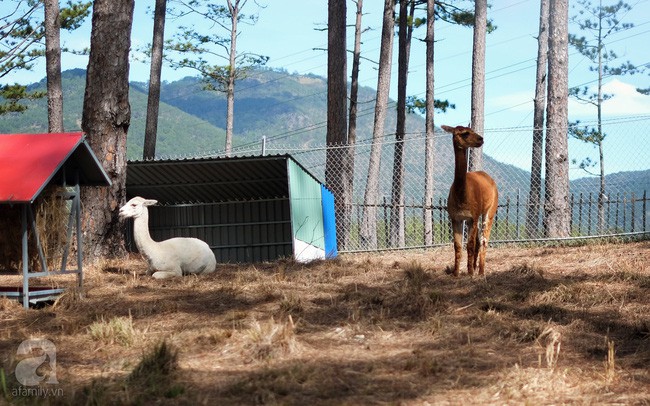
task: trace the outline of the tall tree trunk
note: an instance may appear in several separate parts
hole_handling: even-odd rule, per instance
[[[403,247],[405,243],[404,196],[404,164],[403,160],[404,150],[404,141],[406,129],[406,98],[410,45],[412,25],[408,22],[414,11],[414,2],[410,0],[400,0],[398,44],[398,85],[397,108],[396,139],[394,150],[392,181],[391,208],[389,239],[391,247]],[[411,6],[409,16],[409,5]]]
[[[435,104],[434,93],[434,40],[435,0],[427,0],[427,22],[425,42],[426,44],[426,72],[425,103],[426,107],[425,114],[425,181],[424,204],[425,208],[424,217],[424,223],[425,245],[429,246],[433,244],[433,211],[432,207],[434,192],[434,179],[433,175],[434,167],[434,138],[435,134],[434,117]]]
[[[546,103],[546,86],[548,51],[549,0],[541,0],[540,5],[540,14],[538,43],[536,80],[534,106],[534,116],[532,150],[529,201],[526,223],[527,234],[529,238],[539,237],[539,218],[542,184],[542,176],[541,178],[543,155],[544,127],[544,114]]]
[[[473,36],[472,78],[471,105],[471,127],[477,133],[484,136],[484,112],[485,90],[485,56],[487,25],[487,0],[475,0],[475,18]],[[477,148],[472,148],[469,152],[469,170],[474,171],[481,170],[483,166],[482,147]]]
[[[360,236],[363,249],[377,249],[377,206],[379,199],[378,195],[381,154],[390,85],[390,81],[392,58],[392,51],[394,28],[394,14],[395,0],[384,0],[384,8],[381,41],[379,67],[376,102],[373,129],[373,138],[369,160],[368,176],[365,191]]]
[[[232,144],[234,124],[234,99],[236,72],[236,50],[237,26],[239,11],[239,0],[236,0],[234,6],[231,0],[228,0],[227,2],[231,15],[231,22],[229,60],[229,76],[226,91],[227,108],[226,117],[226,129],[225,152],[226,156],[230,156],[232,148]]]
[[[545,212],[544,225],[546,237],[553,238],[568,237],[570,233],[569,176],[568,144],[567,140],[568,132],[568,0],[550,0],[549,21],[548,98],[546,125],[546,152],[545,197]]]
[[[45,15],[44,22],[45,29],[46,57],[47,92],[48,100],[48,132],[64,132],[63,115],[63,98],[61,72],[60,24],[58,0],[44,0]]]
[[[164,42],[164,31],[166,12],[166,0],[156,0],[154,15],[154,22],[151,59],[150,76],[148,94],[147,114],[144,140],[143,159],[154,159],[156,145],[158,116],[160,100],[162,63]]]
[[[356,0],[355,34],[351,78],[349,113],[347,148],[344,154],[343,172],[346,173],[343,186],[346,191],[344,193],[343,212],[338,229],[338,245],[343,249],[348,248],[352,213],[353,213],[355,158],[356,130],[358,107],[358,96],[360,60],[360,51],[362,27],[362,20],[363,0]]]
[[[347,136],[347,72],[346,27],[346,0],[328,0],[328,49],[327,98],[327,140],[326,169],[325,173],[326,183],[334,195],[335,203],[335,209],[338,231],[343,228],[342,220],[345,216],[345,202],[349,200],[349,186],[353,173],[348,171],[345,165],[344,153],[346,152]]]
[[[118,209],[125,200],[126,162],[126,138],[130,120],[130,107],[128,98],[129,84],[128,80],[130,40],[134,5],[134,0],[95,0],[93,9],[91,41],[82,119],[82,129],[87,134],[90,145],[112,181],[112,186],[103,188],[84,188],[82,192],[84,243],[85,254],[93,260],[108,256],[118,256],[124,253],[124,235],[118,216]]]

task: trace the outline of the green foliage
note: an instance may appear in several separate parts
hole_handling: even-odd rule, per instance
[[[60,10],[60,23],[61,29],[69,31],[75,30],[79,28],[83,22],[90,14],[92,2],[80,2],[74,3],[70,0],[67,3],[67,7],[62,7]]]
[[[45,30],[43,20],[43,2],[34,0],[23,1],[13,0],[12,5],[6,8],[13,10],[8,14],[0,17],[0,70],[0,78],[19,70],[31,70],[35,61],[45,55],[44,44]],[[17,113],[25,111],[28,107],[27,101],[46,96],[44,92],[28,92],[25,86],[16,84],[3,86],[0,90],[0,95],[4,99],[4,103],[0,104],[0,115],[10,113]],[[68,1],[67,6],[60,9],[61,29],[71,31],[77,29],[88,15],[92,3],[76,2]]]
[[[6,85],[0,86],[0,97],[4,98],[4,103],[0,104],[0,115],[8,113],[17,113],[22,112],[27,109],[26,105],[21,103],[21,101],[38,99],[45,96],[47,92],[39,91],[29,92],[26,86],[15,84],[13,85]]]
[[[473,8],[474,2],[465,2],[466,9],[457,5],[464,2],[456,2],[436,1],[435,15],[436,19],[467,27],[474,27],[474,12]],[[487,33],[491,33],[498,28],[489,18],[487,24]],[[424,24],[424,21],[420,21],[420,24]]]
[[[419,98],[416,96],[407,96],[406,105],[408,113],[414,113],[418,110],[423,115],[426,111],[426,103],[425,99]],[[443,113],[447,111],[447,109],[455,109],[456,105],[451,103],[447,100],[440,100],[436,99],[434,102],[434,109],[438,111]]]

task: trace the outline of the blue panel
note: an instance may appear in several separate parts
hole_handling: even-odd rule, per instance
[[[325,186],[321,185],[321,192],[323,216],[325,247],[325,254],[328,259],[337,257],[338,253],[337,248],[336,223],[334,201],[334,195]]]

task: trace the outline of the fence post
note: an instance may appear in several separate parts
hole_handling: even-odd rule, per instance
[[[386,198],[386,196],[383,196],[383,201],[384,223],[384,233],[385,247],[388,248],[390,247],[390,243],[389,230],[390,229],[388,211],[387,206],[388,206]]]
[[[494,223],[493,228],[494,226],[494,230],[495,238],[497,241],[498,239],[499,232],[498,234],[499,228],[499,209],[498,211],[499,205],[497,205],[497,210],[495,214]]]
[[[578,228],[578,235],[582,235],[582,214],[583,198],[583,194],[581,191],[580,195],[579,200],[578,206],[579,204],[579,209]]]
[[[625,224],[627,224],[627,193],[623,193],[623,232],[625,232]]]
[[[643,194],[643,231],[645,234],[646,227],[645,229],[646,213],[646,203],[647,199],[646,196],[646,192],[644,189]]]
[[[575,201],[574,197],[575,195],[573,192],[570,196],[570,207],[569,226],[570,234],[573,233],[573,217]]]
[[[630,217],[632,218],[630,224],[630,232],[633,233],[634,231],[634,220],[636,220],[634,217],[634,206],[636,203],[634,200],[634,192],[632,192],[632,208],[630,212]]]
[[[589,204],[588,206],[589,210],[587,213],[587,235],[591,235],[591,210],[593,209],[592,205],[594,200],[593,193],[589,191]]]
[[[611,206],[610,208],[611,199],[607,198],[606,202],[607,206],[607,210],[606,221],[605,226],[608,234],[610,232],[611,220]]]
[[[618,206],[621,202],[621,194],[622,193],[618,192],[616,194],[616,223],[614,226],[614,232],[616,233],[618,229]]]
[[[517,191],[516,204],[516,239],[519,240],[520,238],[519,220],[520,208],[520,190],[518,187]]]

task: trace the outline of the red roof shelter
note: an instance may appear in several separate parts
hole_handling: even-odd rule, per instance
[[[32,303],[50,299],[61,293],[62,289],[41,289],[33,288],[30,292],[29,283],[30,278],[70,273],[77,274],[80,288],[83,280],[82,265],[82,250],[77,249],[77,270],[67,270],[66,266],[71,238],[67,241],[60,269],[56,270],[48,269],[36,227],[33,205],[36,199],[48,185],[58,185],[64,187],[61,198],[71,201],[67,233],[70,237],[73,226],[76,230],[77,248],[82,246],[80,226],[80,186],[109,186],[111,182],[81,132],[69,133],[23,134],[0,134],[0,212],[5,206],[21,206],[21,222],[23,278],[23,288],[0,288],[0,295],[20,299],[26,309]],[[35,238],[41,265],[41,272],[30,272],[28,268],[28,230],[31,230]]]

